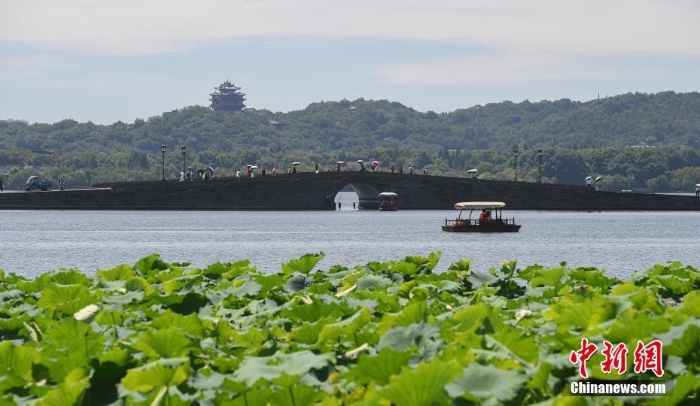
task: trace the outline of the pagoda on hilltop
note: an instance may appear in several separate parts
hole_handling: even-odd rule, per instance
[[[245,107],[245,94],[240,92],[240,87],[236,87],[234,84],[227,80],[216,88],[215,86],[215,93],[210,94],[211,108],[216,111],[225,111],[230,112],[243,110]]]

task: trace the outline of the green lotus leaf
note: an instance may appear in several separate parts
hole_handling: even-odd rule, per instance
[[[445,388],[459,376],[460,368],[456,363],[449,363],[439,360],[422,363],[415,368],[404,367],[400,374],[391,378],[389,385],[378,392],[393,404],[404,406],[421,406],[448,405],[452,403]]]
[[[107,296],[103,298],[103,302],[108,305],[125,305],[133,303],[140,303],[144,298],[144,291],[129,291],[125,293],[117,293]]]
[[[139,367],[128,370],[125,377],[121,381],[123,386],[130,391],[145,393],[149,392],[156,388],[166,387],[178,385],[186,381],[192,373],[188,358],[173,358],[169,359],[161,359]]]
[[[266,385],[257,387],[252,390],[243,386],[244,390],[231,389],[231,387],[238,388],[239,383],[231,381],[227,379],[224,383],[223,388],[240,394],[236,396],[230,401],[229,401],[228,397],[219,404],[230,406],[269,406],[274,405],[270,401],[273,394],[271,387]],[[274,404],[287,405],[284,403],[274,403]]]
[[[200,369],[197,373],[189,378],[187,382],[190,387],[197,390],[206,390],[215,389],[221,387],[226,377],[226,375],[210,370]]]
[[[149,276],[148,280],[154,283],[158,282],[163,283],[171,280],[180,278],[193,279],[196,281],[200,281],[204,278],[199,274],[195,272],[195,273],[184,275],[184,269],[177,267],[171,266],[166,269],[153,274]]]
[[[228,266],[220,262],[216,262],[207,266],[205,269],[201,270],[201,274],[211,279],[217,279],[231,269]]]
[[[139,260],[135,264],[135,268],[143,275],[148,275],[168,269],[168,264],[167,264],[160,260],[160,254],[152,254]]]
[[[173,311],[185,315],[199,312],[204,307],[211,304],[205,293],[195,293],[194,291],[190,291],[184,294],[175,293],[168,295],[152,295],[148,297],[155,302],[165,305]]]
[[[527,367],[536,364],[540,358],[540,348],[534,336],[528,335],[523,335],[523,332],[516,329],[503,329],[492,335],[486,337],[486,342],[489,349],[500,352],[508,353],[510,357],[521,363]]]
[[[394,327],[382,336],[377,346],[378,351],[386,347],[398,352],[412,350],[415,346],[421,355],[425,358],[435,353],[443,342],[440,337],[440,331],[439,326],[423,323],[413,324],[407,327]]]
[[[533,278],[529,280],[529,285],[533,287],[542,286],[550,286],[554,287],[562,284],[562,278],[566,275],[564,268],[560,267],[561,268],[550,268],[546,269],[542,268],[534,270]]]
[[[58,322],[54,322],[43,327],[42,354],[41,364],[46,367],[53,381],[60,382],[75,369],[87,367],[89,362],[104,350],[104,344],[107,340],[106,335],[93,333],[90,327],[72,318],[67,318]]]
[[[574,280],[581,282],[599,289],[602,292],[606,292],[610,287],[620,283],[620,280],[616,278],[611,278],[605,275],[604,271],[594,268],[584,267],[568,271],[569,276]]]
[[[250,260],[241,260],[234,263],[227,264],[227,271],[221,277],[228,279],[233,279],[248,274],[254,274],[258,272],[256,268],[252,266]]]
[[[133,267],[126,264],[121,264],[109,270],[96,270],[96,275],[100,281],[125,281],[135,276],[136,276]]]
[[[170,310],[167,310],[152,321],[152,326],[158,329],[174,328],[178,329],[187,334],[200,338],[204,337],[205,329],[202,322],[196,314],[192,314],[185,316],[174,312]]]
[[[417,300],[404,307],[400,312],[392,314],[393,313],[385,313],[378,328],[378,331],[381,335],[393,327],[407,327],[412,324],[420,323],[426,320],[428,304],[426,300]]]
[[[291,387],[287,388],[283,387],[275,390],[270,398],[270,404],[281,405],[314,405],[328,395],[324,392],[309,386],[301,385]]]
[[[295,293],[303,290],[309,286],[314,282],[314,279],[303,275],[295,275],[290,277],[287,281],[285,285],[285,290],[290,293]]]
[[[438,281],[437,285],[440,292],[458,293],[462,290],[462,285],[457,282],[448,280]]]
[[[290,275],[298,272],[305,275],[309,274],[320,260],[324,258],[325,254],[322,252],[315,254],[306,254],[297,259],[293,259],[286,263],[282,263],[282,270],[285,275]]]
[[[500,271],[494,273],[501,278],[507,279],[512,278],[515,274],[517,270],[517,260],[511,260],[502,263]]]
[[[92,297],[88,287],[81,285],[48,285],[42,292],[41,297],[37,303],[38,306],[47,310],[47,314],[51,317],[55,309],[65,314],[71,316],[83,308],[91,304],[97,303],[100,300]]]
[[[355,280],[354,282],[357,286],[357,290],[374,290],[390,286],[394,283],[392,280],[382,275],[363,275]]]
[[[489,286],[494,284],[498,282],[499,278],[494,275],[487,273],[471,272],[467,278],[467,280],[474,288],[478,289],[484,286]]]
[[[186,337],[184,332],[177,328],[171,327],[153,331],[147,331],[142,334],[133,346],[136,349],[141,351],[150,358],[175,358],[184,357],[194,350],[198,348],[191,340]]]
[[[79,271],[75,270],[66,270],[60,272],[54,273],[51,278],[54,283],[58,285],[78,285],[89,286],[92,284],[85,274]]]
[[[335,302],[323,303],[319,300],[315,300],[310,304],[300,304],[283,310],[281,314],[284,317],[288,317],[295,320],[300,320],[310,322],[312,323],[322,318],[338,318],[343,315],[343,311],[340,306]]]
[[[371,312],[375,312],[380,305],[378,301],[373,299],[360,299],[356,297],[346,297],[345,301],[344,303],[348,306],[345,308],[346,314],[349,309],[356,309],[361,307],[366,308]],[[396,308],[400,307],[397,304]]]
[[[331,324],[337,320],[337,317],[329,317],[327,318],[321,318],[312,322],[303,322],[301,325],[294,328],[290,332],[288,338],[294,342],[310,345],[319,342],[319,336],[325,325]]]
[[[228,294],[240,297],[245,296],[256,296],[260,293],[261,289],[261,285],[255,281],[251,280],[237,280],[233,282],[232,286],[224,291]]]
[[[270,275],[260,274],[256,274],[253,278],[261,287],[260,294],[262,295],[266,294],[271,291],[282,288],[285,284],[286,280],[282,274],[274,274]]]
[[[32,365],[39,362],[40,358],[40,354],[34,348],[27,346],[19,346],[10,341],[2,341],[0,344],[0,376],[6,375],[15,375],[27,379],[31,379],[32,375]]]
[[[581,329],[586,329],[595,327],[604,322],[612,319],[615,315],[615,307],[608,299],[600,294],[579,303],[567,303],[562,301],[558,304],[553,306],[545,313],[549,318],[556,319],[560,329],[567,329],[571,327],[575,327]],[[554,312],[559,312],[558,316],[554,316]]]
[[[696,354],[700,340],[700,319],[692,318],[681,325],[672,327],[666,333],[657,335],[654,337],[663,343],[663,355],[673,355],[683,357],[695,352]]]
[[[265,357],[246,357],[241,363],[239,367],[234,373],[232,378],[234,381],[243,382],[249,387],[256,383],[260,379],[267,381],[271,381],[280,377],[283,373],[289,375],[295,375],[301,377],[305,376],[312,369],[321,369],[327,366],[332,358],[332,354],[315,354],[309,351],[303,351],[286,354],[279,351],[273,355]]]
[[[51,274],[45,273],[30,281],[22,279],[18,280],[16,284],[17,289],[27,293],[37,293],[43,291],[46,286],[51,283]]]
[[[698,383],[698,375],[695,375],[691,372],[687,372],[665,383],[667,388],[672,388],[672,390],[664,396],[660,396],[652,400],[647,403],[652,406],[681,405],[687,405],[697,403],[690,399],[697,398],[700,387]]]
[[[140,276],[136,276],[128,279],[125,284],[124,288],[128,291],[141,291],[147,294],[151,294],[154,292],[154,288],[151,285],[147,280]]]
[[[348,373],[348,378],[354,382],[360,384],[375,382],[381,385],[387,385],[391,377],[400,373],[402,368],[408,365],[408,362],[414,357],[409,351],[398,352],[387,347],[383,347],[375,356],[364,354],[360,355],[357,364]]]
[[[408,277],[412,276],[416,274],[420,271],[420,267],[414,263],[403,261],[398,261],[393,264],[391,268],[391,272],[397,273],[404,276],[404,277]]]
[[[656,279],[663,287],[667,289],[672,293],[677,295],[680,294],[685,294],[693,290],[694,286],[694,280],[675,275],[659,275]]]
[[[9,290],[0,292],[0,303],[7,305],[10,301],[17,300],[23,298],[25,292],[22,291],[18,289],[13,289]]]
[[[530,370],[530,378],[526,386],[529,389],[540,393],[547,394],[551,394],[552,390],[552,386],[549,381],[553,368],[552,364],[545,362],[540,363]]]
[[[466,259],[462,259],[451,264],[448,269],[449,272],[464,273],[469,272],[470,270],[470,260]]]
[[[638,287],[631,283],[625,283],[614,286],[609,295],[611,299],[618,297],[624,302],[632,304],[636,310],[649,310],[657,314],[661,314],[663,310],[657,298],[657,296],[645,288]]]
[[[517,397],[519,392],[528,380],[525,374],[521,372],[513,370],[503,370],[490,365],[483,365],[476,363],[470,363],[463,371],[461,377],[446,386],[447,391],[451,397],[456,398],[461,397],[466,393],[471,395],[482,401],[485,401],[492,398],[501,403],[512,401]]]
[[[81,405],[84,397],[89,386],[89,377],[81,367],[72,371],[68,374],[63,382],[59,383],[57,387],[48,391],[45,395],[36,402],[36,405],[48,406],[61,405]]]
[[[454,320],[459,321],[461,326],[465,328],[472,328],[481,324],[484,319],[492,314],[492,308],[488,305],[484,303],[480,303],[474,305],[466,306],[454,313],[452,317]]]
[[[604,337],[611,342],[620,343],[632,343],[638,340],[647,341],[653,334],[657,334],[668,331],[671,326],[671,322],[667,318],[657,317],[651,317],[647,312],[631,309],[622,313],[617,316],[607,332],[604,333]]]
[[[342,336],[351,337],[360,329],[370,323],[371,317],[369,310],[362,308],[350,317],[347,318],[339,322],[325,325],[319,335],[319,341],[325,341],[329,340],[334,341]]]
[[[437,252],[433,253],[430,253],[428,257],[416,256],[407,256],[404,260],[405,262],[414,264],[419,267],[420,272],[427,271],[428,274],[433,270],[439,261],[441,257],[441,252]]]
[[[173,278],[162,283],[163,293],[168,294],[178,292],[191,289],[194,287],[199,285],[203,281],[202,276],[198,275],[193,276],[182,276]]]
[[[686,314],[700,318],[700,291],[696,291],[690,292],[683,297],[683,305],[680,309],[680,311]]]

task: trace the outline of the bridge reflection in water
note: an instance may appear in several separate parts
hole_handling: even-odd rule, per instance
[[[38,192],[0,193],[0,209],[43,209],[162,210],[335,210],[335,195],[349,185],[359,196],[360,209],[376,209],[380,192],[394,192],[398,194],[401,210],[422,209],[450,210],[456,202],[481,200],[506,202],[508,209],[525,210],[686,210],[700,211],[700,198],[688,196],[597,191],[587,186],[487,180],[467,178],[381,172],[343,172],[332,172],[287,174],[250,178],[221,177],[212,179],[180,182],[175,180],[97,184],[91,189]]]

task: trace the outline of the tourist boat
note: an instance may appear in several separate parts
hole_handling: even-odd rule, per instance
[[[391,192],[383,192],[379,194],[379,210],[386,211],[396,211],[398,208],[398,194]]]
[[[446,219],[445,223],[442,227],[442,231],[455,232],[518,232],[522,225],[515,224],[514,219],[502,218],[502,209],[506,204],[502,202],[488,201],[481,202],[476,200],[475,202],[459,202],[454,205],[454,209],[461,211],[456,219]],[[462,212],[469,209],[469,218],[462,218]],[[472,218],[472,215],[475,210],[480,210],[479,218]]]

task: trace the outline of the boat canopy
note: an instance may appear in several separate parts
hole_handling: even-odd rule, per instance
[[[473,202],[459,202],[454,205],[454,209],[458,210],[471,209],[469,210],[490,209],[499,209],[505,207],[506,204],[502,202],[490,201],[475,201]]]

